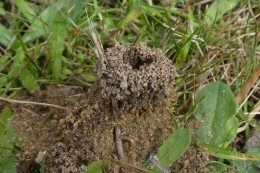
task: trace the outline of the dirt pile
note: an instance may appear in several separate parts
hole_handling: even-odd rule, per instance
[[[105,65],[98,69],[98,73],[100,78],[89,92],[78,99],[76,104],[70,102],[66,107],[70,106],[72,109],[68,111],[60,111],[56,112],[48,108],[44,108],[44,112],[37,109],[43,109],[35,106],[24,107],[23,109],[16,108],[15,125],[25,142],[24,147],[25,153],[18,157],[18,165],[20,172],[30,172],[28,165],[40,166],[34,162],[39,152],[46,151],[47,155],[46,168],[46,172],[83,172],[88,164],[95,160],[104,159],[109,159],[120,160],[141,167],[142,163],[148,158],[150,154],[156,153],[158,148],[163,142],[173,131],[171,116],[168,114],[167,109],[174,95],[173,93],[174,79],[176,73],[170,62],[159,49],[151,49],[142,44],[135,46],[118,46],[107,50],[106,54]],[[33,96],[29,98],[32,100],[60,104],[63,99],[67,100],[70,94],[59,93],[58,95],[66,96],[57,103],[54,100],[45,100],[52,95],[49,90],[43,92],[44,97],[39,100],[38,96]],[[136,168],[127,167],[122,164],[111,167],[111,171],[132,172],[138,172]]]

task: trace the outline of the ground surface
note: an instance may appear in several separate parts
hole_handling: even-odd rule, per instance
[[[43,167],[42,158],[46,150],[45,171],[54,172],[71,170],[75,172],[82,170],[93,161],[100,159],[110,159],[115,172],[121,169],[122,172],[137,172],[149,155],[155,153],[169,135],[181,128],[190,128],[192,135],[191,147],[177,160],[171,168],[173,172],[211,172],[210,165],[204,165],[204,160],[217,170],[212,172],[259,172],[259,163],[250,159],[260,160],[259,133],[260,89],[260,68],[259,23],[260,5],[259,0],[234,0],[230,1],[216,0],[149,0],[145,1],[131,0],[126,1],[66,0],[2,0],[0,4],[0,93],[1,97],[0,108],[0,168],[9,172],[38,172]],[[228,86],[237,105],[234,116],[238,121],[228,124],[237,129],[232,139],[223,142],[207,148],[208,150],[198,148],[196,130],[202,122],[198,120],[192,126],[193,118],[197,117],[198,93],[201,89],[216,81],[221,81]],[[117,45],[125,45],[129,47],[110,49],[110,58],[117,54],[118,50],[130,48],[143,42],[152,48],[158,48],[157,55],[162,53],[169,59],[162,64],[170,64],[175,67],[178,74],[172,75],[172,68],[160,69],[160,65],[154,63],[153,58],[142,55],[142,46],[131,54],[138,57],[136,62],[132,58],[112,59],[103,62],[104,67],[113,67],[112,71],[102,67],[97,73],[95,66],[101,62],[99,56],[106,50]],[[158,101],[166,99],[164,92],[168,84],[167,81],[176,76],[173,98],[168,98],[174,102],[162,103],[156,107]],[[120,129],[125,158],[125,163],[119,157],[116,133]],[[24,104],[24,100],[52,104],[63,106],[66,110],[31,104]],[[116,118],[113,111],[115,107],[110,97],[111,93],[118,102],[119,110],[129,110]],[[15,114],[12,118],[12,111],[6,101],[10,102]],[[22,100],[22,104],[14,104],[15,100]],[[20,147],[19,134],[23,139],[23,143]],[[132,99],[121,101],[131,94]],[[150,80],[153,85],[148,86],[145,82]],[[144,75],[148,72],[151,74],[140,78],[140,74]],[[134,109],[132,104],[137,102],[138,106]],[[205,139],[211,138],[211,131]],[[228,109],[222,111],[225,116]],[[12,120],[18,134],[12,126]],[[120,61],[121,67],[115,66]],[[156,93],[163,93],[160,98]],[[223,126],[216,121],[216,126]],[[203,106],[211,105],[210,101]],[[218,134],[218,129],[213,133]]]

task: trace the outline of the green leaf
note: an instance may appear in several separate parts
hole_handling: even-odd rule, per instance
[[[165,168],[166,168],[170,167],[173,163],[175,161],[182,156],[189,146],[191,141],[191,136],[189,130],[190,129],[178,129],[175,133],[171,135],[159,149],[157,155],[156,155],[158,159]],[[157,168],[155,168],[151,171],[154,173],[160,173],[159,169]]]
[[[108,160],[97,160],[99,161],[92,162],[87,168],[85,172],[88,173],[103,173],[103,167],[106,167],[110,165],[110,161]]]
[[[52,25],[56,15],[58,11],[62,8],[62,4],[63,0],[59,0],[54,3],[46,8],[45,10],[40,13],[39,18],[38,18],[34,21],[29,29],[29,31],[23,36],[23,40],[25,44],[26,43],[42,36],[49,33],[49,26],[51,26]]]
[[[29,6],[28,2],[27,2],[23,0],[15,0],[15,3],[18,8],[21,12],[26,18],[26,20],[27,18],[29,22],[32,23],[36,15],[33,9]]]
[[[39,89],[39,86],[37,82],[35,77],[33,76],[31,72],[24,68],[21,71],[20,76],[19,74],[19,78],[23,85],[26,89],[32,92],[33,91]]]
[[[0,23],[0,31],[1,35],[0,38],[0,43],[5,46],[7,47],[11,41],[12,37],[13,39],[13,34],[9,31],[11,30],[8,30],[5,26]]]
[[[198,143],[199,146],[203,148],[207,149],[208,153],[213,156],[218,158],[232,160],[236,160],[249,161],[251,160],[260,161],[260,154],[258,153],[256,154],[242,153],[235,151],[234,151],[230,149],[219,147],[210,144],[202,143]]]
[[[205,19],[207,23],[214,24],[212,23],[216,22],[221,19],[223,15],[234,8],[240,1],[241,0],[215,0],[206,11],[205,14]]]
[[[56,15],[54,21],[52,28],[52,34],[50,40],[50,46],[51,48],[50,53],[50,57],[51,63],[50,63],[52,74],[54,79],[59,79],[61,76],[62,59],[63,51],[65,47],[65,45],[64,43],[67,36],[68,23],[65,20],[61,15]]]
[[[201,90],[198,94],[198,99],[202,101],[198,105],[196,113],[201,120],[201,125],[198,131],[199,141],[207,143],[218,146],[227,146],[231,140],[235,138],[237,127],[238,129],[238,121],[234,118],[236,111],[237,107],[236,103],[235,98],[230,88],[225,84],[221,82],[215,82],[210,84]]]
[[[0,167],[1,173],[16,173],[16,158],[13,156],[8,156],[10,157],[6,157],[0,158]]]

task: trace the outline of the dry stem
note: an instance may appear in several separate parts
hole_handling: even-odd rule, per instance
[[[11,103],[26,104],[36,105],[45,106],[52,107],[65,110],[70,110],[67,108],[62,106],[46,103],[42,103],[29,101],[15,100],[6,98],[0,97],[0,101],[1,100]]]
[[[116,126],[115,127],[115,135],[116,143],[119,159],[120,160],[125,160],[123,148],[122,138],[121,134],[121,130],[120,127]],[[119,117],[118,114],[119,112],[117,100],[112,100],[112,101],[113,117],[115,122],[117,122]]]

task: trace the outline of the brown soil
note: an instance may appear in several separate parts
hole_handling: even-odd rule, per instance
[[[144,110],[141,112],[133,109],[127,114],[121,116],[119,122],[114,122],[112,116],[109,103],[103,103],[98,92],[91,90],[91,97],[82,95],[83,99],[76,104],[70,111],[66,112],[52,108],[45,108],[37,106],[15,106],[14,125],[20,133],[24,140],[24,154],[18,156],[18,172],[31,172],[32,167],[37,169],[41,166],[34,162],[39,152],[47,151],[47,155],[46,172],[82,172],[90,162],[101,159],[105,159],[109,158],[118,160],[114,137],[114,126],[120,126],[124,137],[123,143],[124,153],[129,163],[139,166],[149,157],[149,154],[156,153],[158,148],[169,135],[173,132],[172,125],[172,121],[170,115],[165,111],[156,109]],[[24,95],[20,98],[33,101],[45,101],[49,100],[49,103],[58,103],[68,107],[72,102],[63,101],[67,98],[53,97],[55,92],[64,95],[62,93],[65,86],[55,88],[53,85],[47,89],[36,93],[29,97]],[[131,169],[127,168],[127,171],[139,172],[135,169]],[[99,105],[105,105],[101,108]],[[70,98],[70,95],[65,96]]]

